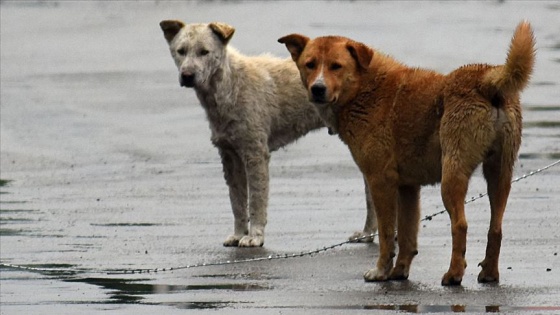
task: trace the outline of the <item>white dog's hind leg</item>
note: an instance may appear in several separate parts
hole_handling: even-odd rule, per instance
[[[249,191],[249,208],[250,224],[249,235],[243,237],[239,242],[239,247],[256,247],[263,246],[264,242],[264,231],[267,221],[267,210],[269,187],[269,171],[268,167],[270,156],[268,148],[261,148],[249,151],[245,159],[248,183]]]
[[[370,242],[374,242],[375,237],[373,236],[369,237],[369,235],[376,233],[378,228],[377,221],[377,217],[375,212],[375,208],[371,197],[367,183],[364,178],[366,200],[367,214],[363,231],[358,231],[352,234],[349,238],[350,241],[366,243]],[[359,239],[363,237],[363,239]]]
[[[245,169],[245,165],[234,150],[220,149],[220,154],[222,161],[224,176],[229,189],[230,200],[234,217],[234,233],[226,238],[223,244],[225,246],[238,246],[241,239],[248,234],[248,221],[249,221],[247,209],[247,175]]]

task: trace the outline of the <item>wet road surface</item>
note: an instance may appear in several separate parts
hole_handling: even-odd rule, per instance
[[[462,64],[473,62],[502,63],[515,25],[525,17],[533,23],[538,45],[537,66],[532,82],[522,97],[525,117],[523,143],[515,173],[517,177],[560,160],[560,5],[555,2],[427,2],[417,9],[408,2],[164,2],[1,2],[1,127],[0,262],[34,269],[4,267],[0,269],[0,314],[87,314],[105,311],[117,314],[143,314],[222,313],[227,314],[448,313],[459,312],[560,313],[560,165],[513,184],[504,223],[500,285],[477,284],[478,264],[484,254],[490,207],[485,197],[468,204],[469,233],[467,259],[469,264],[461,287],[442,287],[439,280],[448,267],[451,235],[446,213],[421,223],[419,253],[413,264],[409,281],[365,284],[361,275],[373,264],[378,244],[347,244],[314,255],[210,266],[200,264],[299,254],[342,242],[354,231],[362,228],[365,215],[362,180],[345,146],[323,129],[272,155],[269,217],[264,248],[247,249],[225,248],[221,244],[232,228],[232,216],[217,151],[210,144],[207,122],[192,90],[180,89],[175,68],[158,25],[161,19],[177,18],[189,22],[224,21],[238,28],[231,43],[246,54],[269,52],[288,58],[288,53],[275,39],[295,31],[313,36],[338,33],[368,43],[406,63],[446,72]],[[422,189],[423,216],[443,210],[438,186]],[[471,181],[468,197],[485,193],[485,183],[478,171]],[[160,269],[147,273],[109,273],[121,269]]]

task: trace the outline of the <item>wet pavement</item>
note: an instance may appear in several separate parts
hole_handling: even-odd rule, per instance
[[[290,256],[340,243],[363,226],[365,207],[361,177],[345,147],[323,129],[272,155],[268,227],[264,248],[243,249],[222,247],[222,242],[232,229],[232,216],[217,151],[210,144],[207,122],[193,91],[179,88],[176,71],[158,25],[161,19],[177,18],[189,22],[224,21],[238,28],[231,43],[247,55],[265,52],[288,57],[287,51],[275,39],[297,31],[312,36],[340,34],[365,42],[408,64],[446,72],[467,62],[502,63],[515,25],[525,17],[533,23],[538,44],[537,63],[532,82],[523,95],[524,117],[523,143],[515,173],[517,177],[560,160],[560,5],[556,2],[521,1],[491,2],[425,2],[419,7],[408,2],[287,1],[283,2],[180,2],[176,1],[24,2],[1,1],[1,127],[0,262],[33,269],[0,267],[0,314],[91,314],[105,311],[116,314],[179,314],[186,313],[255,314],[420,313],[487,312],[560,314],[560,165],[514,183],[504,223],[500,284],[486,285],[476,283],[477,264],[483,257],[490,209],[486,197],[468,204],[469,231],[466,273],[461,287],[440,287],[440,278],[447,269],[450,252],[450,226],[445,214],[423,222],[419,238],[419,252],[407,281],[365,284],[361,274],[371,267],[378,249],[377,244],[346,244],[314,255]],[[422,189],[423,216],[443,210],[438,186]],[[486,190],[479,171],[472,179],[468,196],[477,196]],[[209,266],[199,264],[280,256],[285,258]],[[121,269],[152,269],[150,273],[110,273]]]

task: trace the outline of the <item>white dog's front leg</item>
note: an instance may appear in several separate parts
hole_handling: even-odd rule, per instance
[[[220,154],[222,161],[224,176],[229,189],[230,200],[234,217],[234,233],[226,238],[223,244],[225,246],[238,246],[241,239],[248,234],[248,222],[249,220],[247,210],[247,175],[245,169],[245,165],[239,156],[234,150],[224,149],[220,149]]]
[[[350,241],[366,243],[369,242],[374,242],[375,236],[370,236],[376,233],[378,228],[377,219],[375,209],[369,189],[367,183],[364,178],[365,192],[366,200],[367,214],[363,231],[358,231],[351,235],[349,238]]]
[[[267,211],[269,187],[269,171],[268,167],[270,156],[267,148],[261,148],[261,150],[252,150],[245,155],[246,168],[249,191],[249,213],[250,223],[249,234],[243,237],[239,242],[239,247],[256,247],[263,246],[264,242],[264,232],[267,221]]]

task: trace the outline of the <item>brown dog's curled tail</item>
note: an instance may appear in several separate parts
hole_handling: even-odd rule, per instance
[[[484,85],[488,85],[501,94],[507,94],[520,92],[526,87],[532,74],[535,61],[535,40],[531,26],[528,21],[523,21],[518,25],[511,41],[505,65],[500,66],[493,69],[487,73],[484,79]]]

